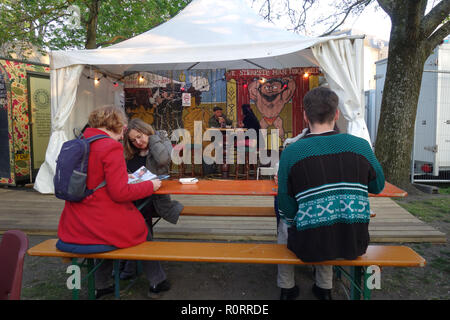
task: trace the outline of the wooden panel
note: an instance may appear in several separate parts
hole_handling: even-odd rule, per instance
[[[185,206],[180,215],[201,216],[241,216],[264,217],[274,217],[275,215],[274,207],[248,207],[226,206]]]

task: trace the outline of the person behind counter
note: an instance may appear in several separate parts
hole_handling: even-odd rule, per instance
[[[210,128],[224,128],[228,125],[232,125],[232,121],[228,119],[223,115],[221,107],[215,106],[213,109],[213,116],[210,117],[208,124]]]

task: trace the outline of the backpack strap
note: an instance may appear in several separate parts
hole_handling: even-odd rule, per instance
[[[100,135],[96,135],[88,138],[84,138],[90,143],[91,143],[97,140],[105,138],[111,138],[110,136],[102,134],[98,134]]]
[[[105,138],[111,138],[107,135],[101,134],[86,138],[84,139],[90,143],[91,143],[97,140]],[[94,192],[99,189],[105,186],[106,184],[106,180],[105,180],[101,182],[97,187],[93,189],[93,193]]]
[[[105,180],[101,182],[97,187],[93,189],[93,193],[94,192],[99,189],[105,186],[106,184],[106,180]]]

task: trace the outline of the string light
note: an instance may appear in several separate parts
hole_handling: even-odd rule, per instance
[[[120,86],[120,81],[130,75],[124,75],[120,78],[112,77],[105,74],[101,72],[101,76],[94,77],[90,75],[82,74],[89,80],[93,79],[96,86],[100,85],[100,80],[103,78],[111,78],[112,85],[116,88]],[[252,79],[238,79],[230,78],[229,80],[234,79],[237,85],[242,85],[243,89],[247,89],[249,84],[248,81],[252,82],[257,81],[262,85],[269,80],[263,77],[257,78],[256,77]],[[146,80],[145,76],[138,72],[138,82],[142,84]],[[305,79],[309,78],[311,74],[308,72],[304,72],[302,77]],[[214,81],[211,85],[218,81],[226,81],[226,76],[222,76],[222,77]],[[181,93],[186,91],[186,87],[181,87],[180,89]],[[287,89],[287,84],[283,84],[283,89]],[[205,88],[204,85],[200,90]]]

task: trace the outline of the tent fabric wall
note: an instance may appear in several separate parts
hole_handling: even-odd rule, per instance
[[[51,52],[52,104],[52,112],[53,130],[46,156],[46,162],[40,167],[34,188],[41,193],[53,193],[52,181],[56,165],[55,161],[62,145],[69,137],[69,129],[82,121],[80,116],[87,120],[88,110],[84,101],[90,95],[96,95],[98,88],[79,89],[85,85],[86,79],[79,79],[84,66],[95,66],[103,71],[123,76],[126,71],[176,70],[199,69],[251,69],[257,66],[262,69],[301,67],[321,67],[332,89],[336,90],[343,102],[340,106],[341,112],[348,121],[347,132],[370,140],[364,120],[362,81],[362,41],[351,40],[345,35],[317,38],[303,36],[283,30],[269,23],[246,6],[242,0],[194,0],[175,17],[163,24],[140,35],[107,48],[91,50],[57,51]],[[101,106],[96,100],[90,107]],[[102,97],[106,99],[107,95],[102,93]],[[79,80],[81,85],[76,91]]]
[[[331,89],[337,93],[339,97],[339,108],[342,114],[348,122],[347,127],[347,132],[351,134],[365,139],[371,144],[369,133],[364,118],[363,62],[363,39],[343,39],[339,40],[332,40],[312,47],[312,50],[323,71]]]
[[[35,181],[34,188],[41,193],[54,193],[53,182],[53,177],[56,170],[56,160],[63,142],[68,140],[65,130],[65,125],[69,118],[76,99],[76,95],[79,79],[84,66],[80,65],[76,65],[56,70],[51,70],[50,74],[51,82],[51,105],[52,127],[52,131],[47,149],[44,163],[42,164]]]
[[[88,80],[84,74],[90,74],[90,70],[83,65],[76,65],[55,70],[51,70],[51,94],[52,130],[44,162],[39,170],[35,180],[34,189],[42,193],[54,193],[53,178],[56,168],[56,160],[63,143],[68,140],[74,138],[73,129],[75,128],[82,129],[87,122],[87,115],[98,106],[117,104],[115,93],[123,90],[123,87],[114,87],[111,81],[105,79],[101,79],[97,87],[92,79]]]

